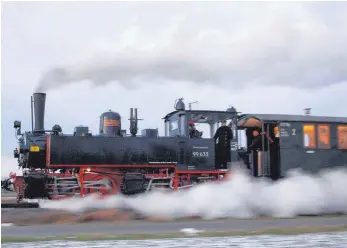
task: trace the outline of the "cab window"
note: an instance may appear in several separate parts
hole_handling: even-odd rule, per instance
[[[321,124],[319,125],[318,126],[318,148],[323,149],[329,149],[331,148],[330,135],[330,126],[326,124]]]
[[[304,144],[304,148],[316,148],[316,138],[315,125],[313,124],[304,124],[303,127],[303,134]]]
[[[338,149],[347,149],[347,125],[339,125],[337,128],[338,147]]]

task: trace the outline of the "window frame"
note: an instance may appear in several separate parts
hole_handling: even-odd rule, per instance
[[[331,125],[326,123],[319,123],[321,124],[317,124],[317,144],[316,144],[318,149],[327,150],[331,149],[332,148],[331,129]],[[328,127],[328,135],[329,147],[322,147],[318,144],[320,144],[320,134],[319,130],[320,126],[324,126]]]
[[[316,123],[303,123],[302,126],[302,140],[303,148],[306,149],[317,149],[318,145],[317,144],[317,127]],[[313,126],[314,128],[314,133],[313,131],[314,137],[314,146],[305,146],[305,126]]]
[[[337,149],[340,150],[347,150],[347,146],[346,148],[341,148],[339,144],[339,127],[347,128],[347,124],[338,124],[336,127],[336,133],[337,137],[336,135]]]

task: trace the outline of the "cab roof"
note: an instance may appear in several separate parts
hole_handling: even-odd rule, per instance
[[[177,110],[168,114],[164,117],[161,119],[167,120],[171,117],[179,113],[183,113],[187,114],[191,116],[195,123],[204,123],[212,121],[214,122],[218,122],[223,120],[230,119],[234,116],[235,116],[235,112],[223,111],[203,110]]]

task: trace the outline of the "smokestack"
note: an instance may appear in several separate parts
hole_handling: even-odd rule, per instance
[[[34,120],[35,118],[34,132],[42,132],[45,130],[44,127],[44,120],[45,108],[46,94],[44,93],[35,93],[33,94],[34,104]]]

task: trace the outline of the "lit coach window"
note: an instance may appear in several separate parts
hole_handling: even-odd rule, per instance
[[[347,149],[347,125],[339,125],[337,128],[338,145],[338,149]]]
[[[279,130],[278,126],[275,126],[274,129],[274,133],[276,138],[279,138],[280,136]]]
[[[318,148],[323,149],[329,149],[331,148],[330,135],[330,126],[326,124],[319,124],[318,127]]]
[[[304,143],[304,147],[307,148],[316,148],[316,140],[315,129],[315,125],[313,124],[307,124],[303,125],[303,127]]]

